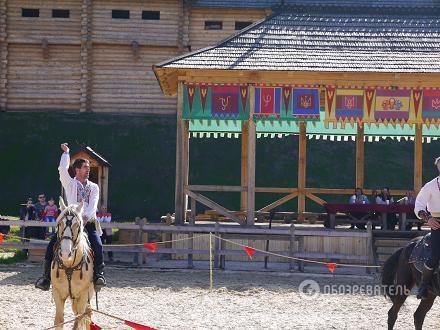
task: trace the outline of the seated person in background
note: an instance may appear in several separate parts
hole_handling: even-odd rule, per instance
[[[351,204],[369,204],[369,201],[366,195],[364,195],[362,189],[360,188],[356,188],[355,190],[355,194],[350,197],[349,202]]]
[[[394,202],[394,200],[392,196],[388,187],[386,187],[382,189],[381,193],[376,196],[376,204],[393,204]]]
[[[384,204],[389,205],[394,203],[394,200],[388,187],[384,187],[381,192],[381,194],[377,195],[376,200],[376,204]],[[387,213],[387,227],[386,229],[394,230],[397,223],[397,218],[395,213]]]
[[[405,197],[400,200],[400,203],[404,205],[415,205],[415,202],[416,198],[414,196],[414,192],[410,190],[408,190],[405,195]],[[407,218],[412,219],[417,219],[417,218],[413,211],[412,213],[407,213]],[[411,230],[413,226],[413,222],[407,222],[406,226],[406,230]],[[422,224],[418,223],[417,223],[417,227],[420,232]]]
[[[369,201],[366,195],[364,195],[362,189],[360,188],[356,188],[355,190],[355,194],[351,196],[349,200],[349,204],[369,204]],[[367,213],[361,212],[354,212],[356,213],[351,213],[352,216],[359,219],[367,215]],[[357,228],[361,229],[365,229],[365,224],[356,224]],[[352,223],[350,229],[354,229],[355,225],[355,224]]]
[[[111,213],[107,212],[107,207],[103,205],[101,206],[101,210],[97,215],[97,221],[107,223],[111,222]],[[105,228],[101,237],[101,240],[103,244],[112,244],[112,228]],[[108,255],[110,261],[113,261],[113,252],[109,250]]]

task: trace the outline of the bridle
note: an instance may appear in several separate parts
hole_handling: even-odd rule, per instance
[[[60,269],[65,271],[67,279],[68,279],[69,293],[70,298],[73,299],[71,288],[71,282],[74,271],[80,271],[80,278],[82,281],[83,275],[83,265],[85,265],[87,272],[90,262],[90,258],[84,250],[80,261],[75,265],[68,267],[65,265],[60,257],[59,252],[62,240],[71,240],[73,245],[72,250],[70,253],[74,252],[74,256],[73,260],[76,260],[77,254],[78,244],[82,231],[80,227],[82,224],[78,221],[78,230],[75,240],[72,228],[73,226],[73,221],[75,217],[79,220],[79,214],[69,208],[62,218],[66,218],[65,226],[60,233],[60,228],[62,221],[60,219],[57,225],[57,238],[56,242],[54,246],[54,261],[52,265],[53,270],[57,265],[56,277],[59,278],[59,271]],[[66,236],[65,232],[67,228],[69,228],[72,236]]]

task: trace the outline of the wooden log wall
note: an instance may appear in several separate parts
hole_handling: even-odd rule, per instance
[[[263,18],[268,14],[267,10],[259,9],[249,9],[245,10],[241,9],[218,9],[196,8],[191,10],[190,19],[190,24],[189,39],[192,51],[212,45],[237,32],[235,29],[235,22],[255,22]],[[222,21],[222,30],[205,30],[205,21]]]
[[[0,0],[0,110],[24,111],[69,110],[78,111],[156,113],[176,114],[177,98],[164,96],[152,71],[152,65],[186,52],[211,45],[235,32],[235,21],[257,21],[269,13],[264,10],[223,9],[213,8],[192,8],[190,0],[153,0],[149,1],[133,0],[119,1],[113,0]],[[205,20],[223,21],[223,30],[205,30]],[[160,20],[142,20],[142,11],[160,11]],[[112,18],[112,10],[129,10],[129,19]],[[53,9],[69,10],[69,18],[53,18]],[[22,17],[22,9],[38,9],[38,17]]]

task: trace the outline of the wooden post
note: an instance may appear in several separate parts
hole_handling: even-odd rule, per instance
[[[216,221],[215,224],[215,236],[216,236],[214,240],[214,268],[218,269],[220,266],[220,260],[219,256],[220,256],[219,252],[220,248],[220,240],[218,239],[219,235],[219,229],[220,227],[218,221]]]
[[[253,116],[255,99],[255,89],[254,85],[249,87],[250,103],[250,120],[248,121],[247,152],[247,218],[247,225],[250,226],[254,225],[255,207],[255,164],[256,142],[256,129],[255,122],[252,120]]]
[[[356,145],[356,187],[363,188],[364,186],[364,128],[358,122],[357,126]]]
[[[142,218],[137,217],[135,220],[135,222],[139,227],[136,237],[136,240],[138,244],[143,243],[142,241],[143,239],[143,227],[145,224],[145,218],[140,219]],[[137,265],[141,265],[143,263],[144,255],[142,252],[136,252],[134,258],[135,259],[134,261]],[[141,246],[139,250],[139,251],[143,251],[143,247]]]
[[[414,190],[417,194],[418,193],[422,187],[422,148],[423,150],[422,141],[423,133],[421,124],[417,124],[415,128],[414,151]]]
[[[185,187],[188,183],[189,161],[189,137],[188,122],[182,120],[183,89],[183,83],[179,81],[178,88],[178,106],[177,111],[176,134],[176,173],[175,196],[175,224],[183,224],[185,220],[187,205],[187,197],[185,193]]]
[[[243,126],[242,124],[242,134],[241,143],[242,141],[241,150],[241,186],[243,187],[247,187],[248,181],[247,165],[248,149],[248,127],[245,123]],[[242,191],[240,194],[241,197],[240,202],[240,207],[241,211],[243,211],[247,210],[247,191]]]
[[[81,16],[81,50],[80,54],[81,60],[81,71],[80,90],[81,94],[80,103],[80,112],[92,112],[92,79],[93,75],[91,71],[92,65],[92,35],[91,37],[92,29],[92,0],[83,0]]]
[[[374,265],[374,259],[373,242],[372,223],[371,221],[368,221],[367,226],[367,234],[368,232],[367,244],[368,264],[369,265]],[[368,274],[371,273],[371,269],[370,268],[366,268],[366,270]]]
[[[293,223],[291,223],[290,228],[290,241],[289,252],[289,256],[292,258],[294,255],[295,234],[295,227]],[[289,269],[292,270],[294,269],[294,263],[295,263],[293,259],[290,259],[289,265]]]
[[[8,56],[7,19],[7,0],[0,0],[0,111],[6,111],[7,107],[7,84],[8,77],[7,73],[8,63]]]
[[[306,182],[306,122],[299,122],[299,143],[298,174],[298,219],[302,220],[305,209],[305,202],[306,194],[305,190]]]
[[[191,198],[191,213],[189,221],[190,225],[193,226],[195,225],[196,211],[196,200],[193,198]],[[194,268],[193,259],[193,254],[191,253],[189,254],[188,255],[188,268]],[[195,240],[191,239],[189,241],[189,247],[191,251],[194,250],[194,241]],[[189,239],[190,238],[193,238],[194,236],[193,232],[192,232],[188,234]]]

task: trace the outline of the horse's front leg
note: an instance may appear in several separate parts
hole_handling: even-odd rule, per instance
[[[72,302],[72,309],[76,317],[81,316],[83,316],[75,321],[73,328],[74,330],[78,329],[80,330],[85,329],[83,330],[87,329],[86,320],[91,318],[91,311],[90,307],[89,298],[89,294],[88,289],[82,291],[80,295],[75,299]],[[86,313],[90,313],[89,315],[82,315]]]
[[[54,325],[56,326],[56,330],[60,330],[64,329],[62,324],[64,321],[64,308],[66,299],[61,297],[60,293],[54,287],[53,290],[53,297],[55,302],[56,308],[56,313],[54,321]]]
[[[421,301],[415,313],[414,314],[414,321],[415,329],[418,330],[422,330],[422,328],[426,314],[431,308],[436,298],[435,294],[430,293],[426,299],[421,300]]]

